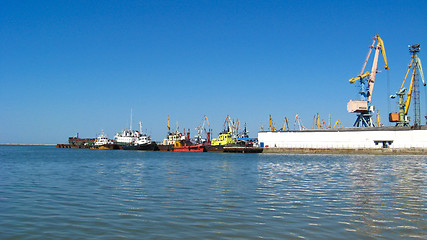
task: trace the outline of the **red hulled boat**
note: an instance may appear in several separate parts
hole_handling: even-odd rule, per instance
[[[171,150],[177,152],[206,152],[204,144],[194,144],[189,140],[190,138],[190,133],[188,130],[187,135],[187,136],[185,140],[182,140],[176,141],[173,147],[171,147]]]

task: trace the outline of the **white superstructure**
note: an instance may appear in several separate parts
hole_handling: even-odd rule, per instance
[[[130,123],[130,129],[125,129],[120,132],[116,133],[115,137],[114,138],[114,142],[119,145],[138,146],[148,145],[152,144],[151,137],[146,135],[142,131],[142,123],[140,120],[139,125],[140,131],[132,130],[132,110],[131,108]]]
[[[115,135],[114,140],[117,144],[122,145],[138,145],[151,144],[151,137],[147,136],[147,135],[135,130],[130,130],[126,129],[120,132],[119,132]]]
[[[97,138],[95,142],[95,146],[100,146],[109,144],[113,144],[113,141],[109,139],[108,139],[107,135],[105,135],[103,131],[102,131],[100,135]]]

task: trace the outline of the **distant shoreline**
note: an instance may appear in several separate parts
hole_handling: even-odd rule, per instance
[[[0,145],[15,146],[54,146],[57,144],[26,144],[10,143],[0,143]]]

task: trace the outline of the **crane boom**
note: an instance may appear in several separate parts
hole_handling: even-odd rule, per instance
[[[383,40],[382,40],[378,34],[376,36],[378,40],[378,45],[380,46],[382,55],[384,60],[385,65],[385,69],[389,69],[387,60],[386,53]]]
[[[423,82],[423,85],[426,86],[425,79],[424,81],[424,76],[422,68],[421,61],[419,57],[416,58],[417,64],[417,66],[419,70],[421,78]]]
[[[269,115],[270,130],[271,131],[273,132],[277,130],[276,129],[272,120],[271,115]]]
[[[299,130],[303,130],[306,129],[304,125],[303,125],[300,116],[299,118],[299,114],[296,114],[295,119],[295,121],[294,126],[298,124]]]
[[[414,80],[416,72],[416,68],[414,68],[411,79],[411,81],[408,93],[407,94],[407,98],[405,106],[405,112],[404,110],[405,115],[407,115],[409,110],[410,105],[412,97],[412,93],[414,89]]]
[[[412,66],[414,60],[412,57],[412,59],[409,65],[408,64],[408,69],[403,81],[399,91],[403,89],[401,88],[403,88],[406,81],[408,75]]]
[[[210,127],[210,124],[207,116],[205,114],[205,118],[209,127]]]
[[[382,40],[378,34],[377,33],[374,37],[373,42],[371,46],[366,59],[362,68],[362,70],[360,74],[356,77],[349,80],[350,83],[354,83],[359,80],[361,81],[365,78],[369,76],[368,89],[367,93],[365,94],[367,98],[368,102],[371,102],[371,99],[375,81],[376,73],[378,72],[377,67],[378,63],[379,51],[381,51],[385,65],[384,67],[385,69],[389,69],[383,40]],[[371,72],[367,71],[368,72],[363,73],[370,56],[371,52],[374,47],[375,49],[375,54],[372,67]],[[375,42],[378,41],[376,48],[375,46]]]
[[[287,119],[285,116],[284,120],[283,131],[286,131],[286,128],[289,132],[290,128],[289,130],[289,124]]]
[[[379,36],[378,34],[374,37],[377,38],[378,42],[375,53],[375,55],[372,67],[371,72],[369,83],[368,100],[368,102],[371,102],[372,95],[375,82],[375,76],[376,78],[378,59],[380,49],[384,60],[385,65],[384,69],[389,69],[385,50],[383,41]]]
[[[340,120],[337,120],[335,123],[333,128],[335,128],[337,126],[340,128],[342,128],[342,124],[341,124]]]

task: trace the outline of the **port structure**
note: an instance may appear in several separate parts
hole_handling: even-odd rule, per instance
[[[421,61],[418,55],[420,51],[420,44],[409,45],[409,51],[411,55],[411,61],[409,65],[408,64],[408,69],[400,88],[398,92],[394,95],[389,96],[392,98],[398,98],[398,102],[399,112],[393,112],[389,114],[389,122],[396,122],[396,126],[408,126],[410,123],[408,116],[409,109],[411,104],[411,99],[413,99],[414,111],[414,119],[413,123],[415,128],[419,127],[421,125],[420,110],[420,96],[419,77],[420,75],[424,86],[426,86],[425,82],[422,68]],[[412,69],[411,80],[409,90],[404,86],[407,78]],[[406,100],[404,99],[406,94]]]
[[[273,120],[272,119],[271,115],[269,115],[269,120],[270,130],[271,132],[275,132],[276,130],[275,124]]]
[[[353,126],[356,127],[375,127],[374,121],[372,119],[374,112],[374,107],[371,102],[375,81],[376,73],[380,72],[377,67],[378,63],[379,52],[381,51],[384,61],[386,70],[389,69],[387,61],[385,49],[383,40],[376,34],[373,39],[372,45],[371,45],[367,56],[360,73],[357,77],[352,78],[348,81],[352,84],[358,82],[360,85],[360,89],[359,93],[360,97],[360,100],[350,100],[347,105],[347,111],[353,113],[357,113],[357,118]],[[370,56],[373,49],[375,49],[375,53],[371,70],[364,73],[366,66]],[[375,46],[376,41],[377,45]]]
[[[289,122],[287,118],[288,117],[284,117],[283,123],[283,127],[279,129],[276,128],[276,125],[271,116],[271,114],[269,115],[269,119],[270,131],[273,132],[277,131],[279,132],[286,131],[290,131]]]
[[[209,145],[210,141],[210,138],[212,130],[210,127],[210,124],[208,119],[206,115],[203,117],[200,124],[194,129],[198,132],[197,133],[194,138],[194,142],[197,144],[208,143]],[[204,131],[206,134],[206,139],[203,139],[202,135],[203,133]],[[206,122],[208,126],[208,130],[206,130],[205,125]]]

